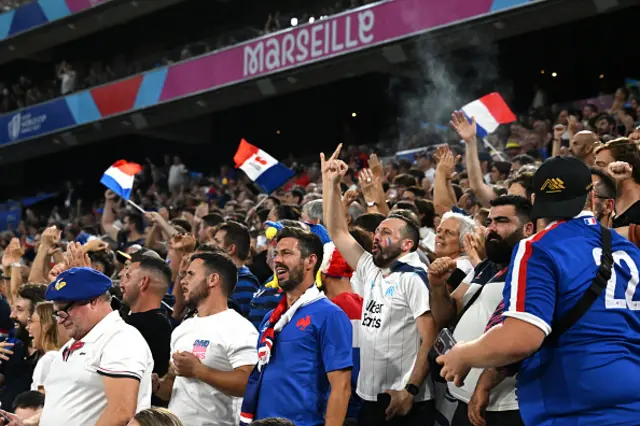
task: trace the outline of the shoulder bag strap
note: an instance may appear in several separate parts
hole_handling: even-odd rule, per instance
[[[577,303],[560,319],[552,322],[552,333],[545,339],[545,343],[556,343],[561,335],[580,320],[580,319],[590,308],[606,287],[608,282],[612,275],[613,264],[612,247],[612,238],[611,231],[606,227],[600,226],[602,246],[602,253],[600,266],[596,276],[592,282],[590,287]]]

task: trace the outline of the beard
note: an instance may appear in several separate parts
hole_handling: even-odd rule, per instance
[[[594,212],[595,216],[599,223],[600,223],[605,216],[604,210],[605,212],[606,207],[605,203],[601,202],[598,202],[599,200],[594,204]]]
[[[522,229],[517,229],[505,238],[500,237],[497,233],[492,231],[486,238],[485,247],[488,259],[493,262],[500,265],[505,265],[510,263],[511,257],[513,250],[518,243],[524,236]]]
[[[292,290],[298,286],[303,280],[304,275],[303,272],[302,263],[293,269],[290,269],[286,266],[282,264],[277,265],[277,267],[283,267],[287,268],[288,272],[288,279],[287,279],[277,283],[283,291],[287,292]]]
[[[399,243],[390,244],[386,247],[382,247],[379,243],[374,243],[374,247],[376,250],[373,256],[373,261],[376,266],[382,268],[387,267],[401,255],[402,251]]]
[[[30,346],[32,340],[25,326],[19,323],[16,323],[15,337],[19,340],[23,342],[26,346]]]
[[[186,303],[189,308],[193,309],[197,309],[200,302],[207,298],[209,294],[209,290],[206,283],[205,279],[196,286],[188,292]]]

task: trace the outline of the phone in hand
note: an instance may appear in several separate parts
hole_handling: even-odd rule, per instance
[[[444,355],[450,351],[455,345],[457,343],[449,329],[445,328],[440,331],[440,332],[434,343],[434,348],[439,355]]]

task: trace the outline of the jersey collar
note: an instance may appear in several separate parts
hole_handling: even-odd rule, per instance
[[[583,210],[577,215],[572,218],[575,219],[589,217],[595,217],[593,212],[587,210]],[[545,230],[548,229],[558,223],[558,221],[551,221],[545,228]]]
[[[106,331],[110,329],[121,319],[120,315],[118,311],[112,311],[92,328],[80,341],[87,343],[92,343],[98,340],[104,333]]]

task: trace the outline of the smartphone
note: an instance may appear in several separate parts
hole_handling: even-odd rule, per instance
[[[445,328],[440,331],[440,332],[434,343],[434,348],[439,355],[444,355],[455,346],[456,342],[457,343],[449,329]]]

